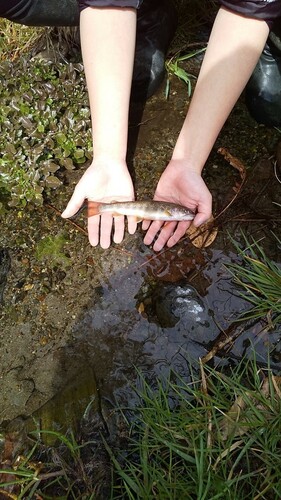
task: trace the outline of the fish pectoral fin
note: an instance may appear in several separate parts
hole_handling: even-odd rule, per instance
[[[136,222],[138,223],[143,221],[143,218],[142,217],[138,217],[131,215],[126,215],[122,213],[118,212],[113,212],[110,214],[114,217],[128,217],[133,218],[131,217],[135,218]]]
[[[144,220],[143,217],[139,217],[132,215],[126,217],[130,217],[131,219],[134,218],[137,224],[138,223],[139,223],[143,221]]]
[[[122,213],[114,212],[113,212],[110,214],[114,217],[119,217],[124,216]]]

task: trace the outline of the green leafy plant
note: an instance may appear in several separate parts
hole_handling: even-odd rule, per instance
[[[186,84],[188,89],[188,95],[190,98],[192,89],[191,84],[191,80],[197,78],[185,70],[180,64],[180,63],[198,55],[206,50],[206,48],[204,48],[181,56],[177,54],[172,57],[165,63],[168,76],[166,87],[166,98],[168,98],[170,91],[170,75],[174,75]]]
[[[65,64],[48,62],[41,60],[30,60],[18,59],[14,64],[6,61],[1,64],[1,84],[0,145],[2,153],[0,161],[0,188],[10,195],[9,205],[14,206],[24,206],[30,202],[41,204],[43,200],[43,191],[52,188],[56,188],[61,185],[60,171],[74,169],[91,157],[91,143],[90,114],[82,64]]]

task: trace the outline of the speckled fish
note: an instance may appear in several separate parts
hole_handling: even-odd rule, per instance
[[[161,201],[130,201],[106,203],[92,201],[88,200],[88,203],[83,206],[82,209],[88,207],[88,217],[99,215],[106,213],[112,214],[114,216],[134,216],[138,221],[145,220],[179,221],[184,220],[193,220],[195,216],[195,212],[184,206],[178,204]],[[75,216],[81,211],[80,209]]]

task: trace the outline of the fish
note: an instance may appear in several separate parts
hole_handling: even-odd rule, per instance
[[[175,221],[186,221],[193,220],[196,214],[194,211],[187,207],[174,203],[153,200],[149,201],[125,201],[106,203],[88,200],[72,218],[76,217],[84,208],[88,208],[88,218],[97,215],[101,215],[105,213],[109,213],[113,216],[132,216],[136,217],[137,221],[148,220]]]

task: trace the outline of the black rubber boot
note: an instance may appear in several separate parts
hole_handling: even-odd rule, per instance
[[[77,26],[79,23],[79,12],[77,0],[24,0],[16,3],[15,7],[12,6],[4,17],[14,22],[30,26]]]
[[[246,100],[246,104],[252,117],[258,122],[266,125],[279,127],[281,124],[281,21],[279,18],[273,27],[261,56],[253,73],[246,87],[245,96]]]
[[[154,94],[164,79],[165,73],[165,60],[168,49],[177,28],[177,12],[171,0],[144,0],[140,8],[137,13],[137,29],[135,59],[131,97],[133,101],[142,101]]]

